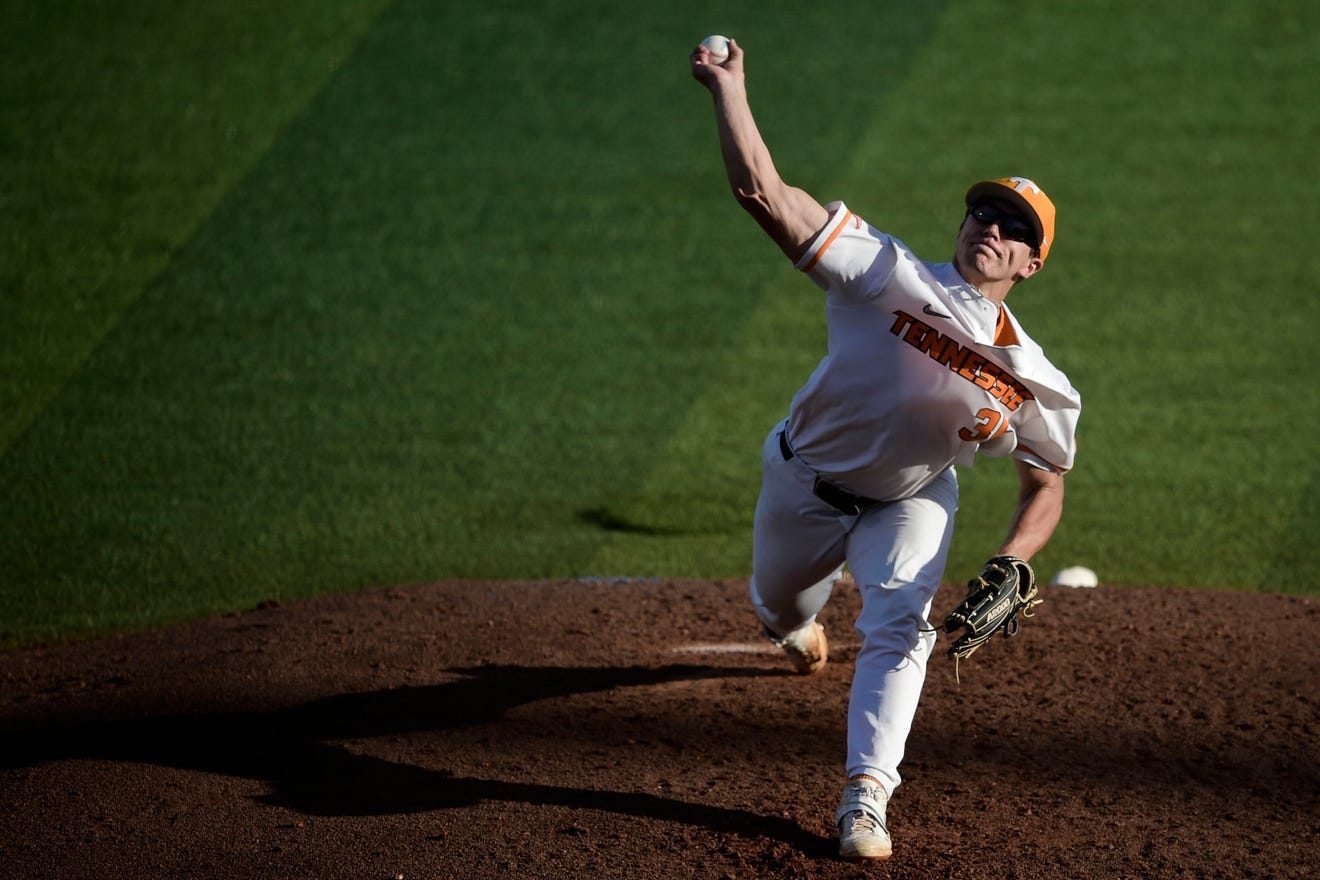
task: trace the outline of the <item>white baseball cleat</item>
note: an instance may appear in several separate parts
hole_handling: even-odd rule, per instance
[[[887,828],[885,815],[888,798],[884,788],[868,780],[859,780],[847,783],[835,819],[839,832],[840,858],[852,861],[884,860],[892,856],[892,842]]]
[[[828,643],[822,625],[814,621],[809,624],[794,630],[781,638],[765,627],[765,633],[775,645],[782,649],[799,674],[808,675],[817,672],[824,667],[828,658]]]

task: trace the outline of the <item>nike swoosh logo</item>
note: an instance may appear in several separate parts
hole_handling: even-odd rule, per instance
[[[952,319],[952,315],[942,313],[936,310],[929,304],[925,304],[922,309],[923,313],[930,316],[948,319]]]

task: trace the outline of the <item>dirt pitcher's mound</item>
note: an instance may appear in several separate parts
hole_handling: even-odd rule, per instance
[[[832,637],[832,662],[818,677],[798,678],[757,636],[741,581],[579,581],[531,584],[451,583],[389,589],[291,604],[129,637],[0,656],[0,876],[101,878],[835,878],[1296,878],[1316,876],[1320,830],[1320,658],[1320,601],[1294,597],[1131,588],[1046,589],[1046,602],[1013,640],[996,639],[962,666],[962,685],[942,653],[933,663],[890,817],[896,852],[888,863],[863,867],[837,861],[830,819],[840,788],[857,597],[841,591],[821,617]],[[935,610],[946,612],[961,591],[946,587]]]

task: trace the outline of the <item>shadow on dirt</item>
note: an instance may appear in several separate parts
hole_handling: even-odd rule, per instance
[[[442,684],[340,695],[294,707],[261,712],[174,714],[115,720],[76,720],[53,723],[10,721],[0,768],[13,769],[57,760],[84,759],[147,763],[266,781],[273,791],[259,800],[312,815],[339,816],[399,814],[467,806],[484,800],[582,808],[704,827],[714,831],[782,841],[807,854],[826,856],[834,841],[806,831],[788,819],[636,792],[611,791],[464,777],[357,753],[335,742],[455,728],[497,721],[511,707],[583,693],[706,679],[782,676],[783,672],[675,664],[658,668],[537,668],[514,666],[485,666],[447,670],[463,678]]]

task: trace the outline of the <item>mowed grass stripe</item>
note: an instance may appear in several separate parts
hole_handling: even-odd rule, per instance
[[[0,40],[7,67],[0,81],[0,125],[6,133],[2,142],[0,236],[4,316],[0,336],[0,455],[14,441],[137,297],[334,72],[385,5],[387,0],[355,0],[329,8],[309,3],[180,4],[146,0],[126,6],[57,1],[8,4]]]

